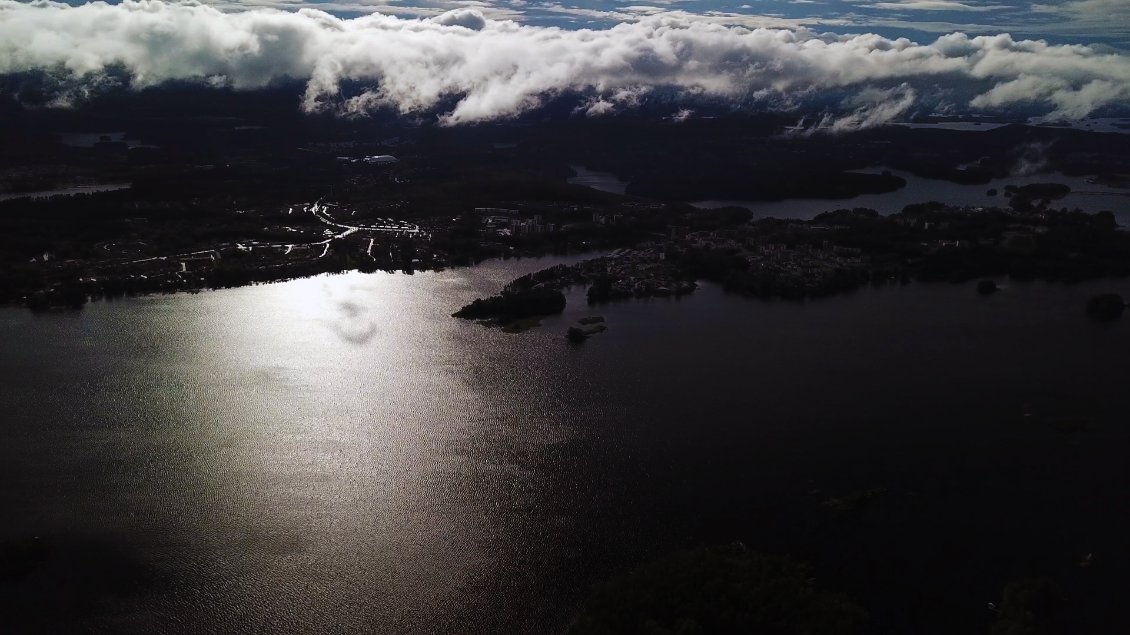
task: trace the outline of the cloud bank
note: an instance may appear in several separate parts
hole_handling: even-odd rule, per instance
[[[688,99],[713,99],[748,105],[800,105],[832,96],[848,110],[840,128],[867,127],[907,114],[925,98],[950,100],[945,106],[959,110],[993,110],[1021,106],[1039,109],[1049,120],[1078,119],[1106,106],[1130,106],[1130,57],[1105,49],[1012,39],[1008,34],[972,37],[956,32],[926,44],[871,35],[838,36],[801,29],[743,27],[672,13],[658,13],[602,30],[569,30],[491,19],[474,9],[460,9],[430,18],[407,19],[377,14],[344,20],[310,8],[291,12],[270,9],[224,12],[205,5],[128,0],[116,6],[98,2],[73,7],[43,0],[30,3],[0,0],[0,73],[43,70],[78,85],[98,84],[110,69],[125,69],[136,89],[172,80],[194,80],[241,89],[259,88],[287,78],[306,81],[303,109],[361,113],[378,108],[393,108],[405,114],[430,112],[442,106],[441,121],[454,125],[508,117],[536,108],[548,98],[571,92],[590,95],[590,115],[631,106],[656,88],[674,92]],[[368,87],[358,94],[343,95],[346,83]]]

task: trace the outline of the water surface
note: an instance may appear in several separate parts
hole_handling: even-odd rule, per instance
[[[1004,194],[1004,188],[1009,185],[1020,186],[1035,183],[1058,183],[1068,185],[1072,190],[1070,194],[1049,204],[1052,209],[1079,209],[1091,213],[1110,211],[1114,213],[1122,226],[1130,225],[1130,191],[1089,182],[1083,177],[1073,177],[1058,173],[1025,175],[992,180],[988,184],[964,185],[941,180],[921,178],[906,172],[891,170],[892,173],[906,180],[907,185],[893,192],[881,194],[866,194],[846,199],[793,199],[780,201],[702,200],[691,204],[703,208],[734,206],[745,207],[751,210],[756,218],[810,219],[823,212],[839,209],[860,207],[873,209],[885,215],[900,212],[907,205],[935,201],[957,206],[980,207],[1008,207],[1008,200]],[[996,190],[996,195],[989,195],[989,190]]]
[[[1127,280],[1068,287],[1009,283],[995,297],[979,297],[970,285],[888,287],[806,303],[748,301],[708,286],[681,300],[630,301],[591,310],[575,289],[565,313],[524,334],[511,335],[448,317],[456,307],[522,273],[558,262],[523,260],[434,273],[329,276],[232,290],[95,303],[80,313],[37,314],[0,309],[1,502],[7,515],[0,540],[40,537],[51,547],[44,570],[18,587],[28,596],[94,599],[73,608],[92,632],[175,633],[215,632],[561,633],[590,584],[648,557],[697,543],[741,540],[755,548],[812,562],[819,584],[849,592],[871,610],[873,633],[986,633],[991,616],[986,607],[1009,581],[1025,575],[1051,575],[1067,590],[1070,632],[1120,632],[1130,625],[1121,605],[1130,564],[1125,385],[1130,378],[1128,324],[1096,325],[1082,316],[1084,299],[1099,289],[1130,293]],[[577,347],[562,337],[569,322],[594,312],[607,316],[609,331]],[[824,501],[871,489],[883,492],[858,510],[835,510]],[[35,615],[66,632],[68,612],[53,609]],[[1096,566],[1078,566],[1092,552]]]
[[[627,183],[611,173],[589,170],[580,166],[570,166],[572,170],[577,174],[573,177],[566,179],[568,183],[580,185],[601,191],[617,194],[625,194]]]
[[[36,199],[51,198],[49,197],[113,191],[131,188],[131,183],[105,183],[103,184],[77,185],[52,189],[21,192],[0,193],[0,201],[24,198]]]
[[[116,131],[104,132],[63,133],[59,135],[60,142],[68,146],[82,148],[93,148],[100,142],[123,143],[130,149],[137,148],[156,148],[157,146],[146,144],[134,138],[128,138],[126,132]]]

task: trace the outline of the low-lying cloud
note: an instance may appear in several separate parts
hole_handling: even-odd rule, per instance
[[[866,127],[904,116],[929,98],[957,111],[992,111],[1020,106],[1037,109],[1049,120],[1078,119],[1106,106],[1130,106],[1130,57],[1105,49],[1012,39],[1008,34],[972,37],[956,32],[926,44],[877,36],[819,34],[805,29],[747,28],[662,12],[604,30],[571,30],[490,19],[474,9],[461,9],[430,18],[407,19],[377,14],[344,20],[310,8],[292,12],[262,9],[227,13],[204,5],[128,0],[115,6],[99,2],[74,7],[42,0],[31,3],[0,0],[0,73],[43,70],[78,86],[97,85],[111,69],[125,69],[135,89],[175,80],[193,80],[240,89],[260,88],[288,78],[306,81],[303,109],[362,113],[377,108],[393,108],[405,114],[429,112],[447,103],[442,122],[458,124],[508,117],[536,108],[548,98],[571,92],[589,95],[587,114],[599,115],[630,107],[658,88],[687,98],[721,100],[744,105],[841,103],[846,111],[826,124],[840,130]],[[342,95],[345,83],[367,86],[360,94]]]
[[[817,133],[828,133],[835,134],[865,129],[897,120],[915,105],[917,95],[915,90],[905,83],[897,87],[886,89],[866,87],[842,102],[840,114],[825,113],[815,125],[806,126],[804,120],[789,132],[792,134],[807,136]]]

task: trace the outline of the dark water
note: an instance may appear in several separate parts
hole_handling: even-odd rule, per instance
[[[892,171],[908,183],[897,191],[880,194],[865,194],[845,199],[792,199],[780,201],[754,201],[714,199],[691,202],[694,206],[705,209],[733,206],[749,208],[755,218],[772,218],[810,220],[821,213],[838,209],[860,207],[873,209],[885,215],[901,212],[907,205],[937,201],[956,206],[977,207],[1008,207],[1008,199],[1004,193],[1006,187],[1050,182],[1068,185],[1072,192],[1049,205],[1053,209],[1079,209],[1089,213],[1111,211],[1122,226],[1130,226],[1130,190],[1089,182],[1083,177],[1065,175],[1061,173],[1040,173],[996,179],[982,185],[963,185],[941,180],[922,178],[907,172]],[[628,184],[612,173],[592,171],[580,166],[571,166],[578,175],[567,180],[571,183],[622,195]],[[987,194],[991,190],[997,190],[994,195]]]
[[[567,179],[567,183],[588,187],[600,191],[618,194],[624,194],[626,190],[627,184],[612,173],[595,171],[579,166],[570,166],[572,170],[576,173],[576,176]]]
[[[1079,209],[1089,213],[1111,211],[1122,226],[1130,226],[1130,190],[1115,188],[1100,184],[1087,182],[1085,178],[1055,173],[1033,174],[996,179],[982,185],[963,185],[941,180],[918,177],[909,173],[895,170],[891,172],[907,181],[907,185],[893,192],[881,194],[866,194],[847,199],[794,199],[783,201],[704,200],[692,203],[697,207],[714,208],[731,205],[749,208],[756,218],[777,218],[810,219],[823,212],[839,209],[861,207],[873,209],[885,215],[900,212],[907,205],[936,201],[956,206],[979,207],[1008,207],[1009,200],[1004,194],[1004,188],[1010,185],[1019,186],[1036,183],[1059,183],[1069,186],[1072,191],[1062,199],[1050,202],[1050,209]],[[994,188],[998,192],[992,196],[987,193]]]
[[[0,193],[0,201],[22,198],[40,199],[58,196],[114,191],[131,188],[131,183],[109,183],[107,184],[81,185],[45,190],[11,193]]]
[[[93,148],[95,145],[104,140],[115,143],[125,143],[128,148],[155,148],[158,146],[148,145],[143,143],[135,139],[127,138],[127,133],[118,131],[120,132],[95,132],[73,133],[64,133],[59,135],[60,142],[68,146],[84,148]]]
[[[1130,375],[1130,322],[1096,326],[1082,315],[1083,302],[1095,290],[1130,291],[1126,280],[1069,287],[1009,284],[994,297],[979,297],[969,285],[890,287],[804,304],[742,300],[708,286],[680,301],[632,301],[601,308],[610,330],[577,347],[561,337],[566,325],[589,312],[578,289],[564,315],[531,332],[509,335],[447,317],[458,305],[548,261],[528,260],[439,273],[326,277],[243,289],[95,304],[78,314],[36,315],[20,310],[0,310],[0,396],[4,441],[0,448],[2,539],[40,545],[35,566],[7,588],[8,613],[63,633],[74,614],[95,632],[472,633],[561,632],[591,583],[649,557],[699,542],[743,541],[754,549],[793,555],[813,565],[820,585],[848,592],[869,609],[874,633],[986,633],[1003,585],[1024,575],[1049,575],[1065,590],[1068,633],[1127,632],[1124,601],[1130,564],[1126,385]],[[878,493],[858,508],[837,511],[823,502],[870,489]]]

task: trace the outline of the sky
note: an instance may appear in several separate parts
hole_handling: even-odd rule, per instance
[[[43,71],[58,81],[53,105],[67,107],[127,75],[130,88],[142,88],[177,79],[249,90],[288,78],[306,82],[301,109],[360,115],[378,108],[437,117],[440,123],[454,125],[507,118],[532,110],[559,94],[582,95],[581,115],[599,116],[630,109],[658,95],[686,105],[707,101],[754,109],[811,109],[817,126],[833,130],[862,128],[922,114],[999,114],[1023,110],[1048,121],[1074,120],[1130,110],[1130,0],[1074,0],[1040,3],[1005,0],[651,0],[598,1],[594,0],[224,0],[204,3],[125,0],[115,4],[0,0],[0,73]]]
[[[1102,43],[1130,50],[1130,0],[1047,0],[1043,2],[1012,0],[587,0],[226,0],[205,3],[225,8],[272,7],[289,10],[305,7],[319,8],[337,16],[347,17],[379,12],[405,16],[432,16],[452,9],[475,8],[488,17],[514,20],[525,24],[576,28],[605,28],[663,11],[688,13],[730,23],[751,26],[803,27],[840,33],[875,33],[889,37],[910,37],[919,41],[957,31],[972,34],[1009,33],[1019,37],[1044,39],[1056,43]]]

